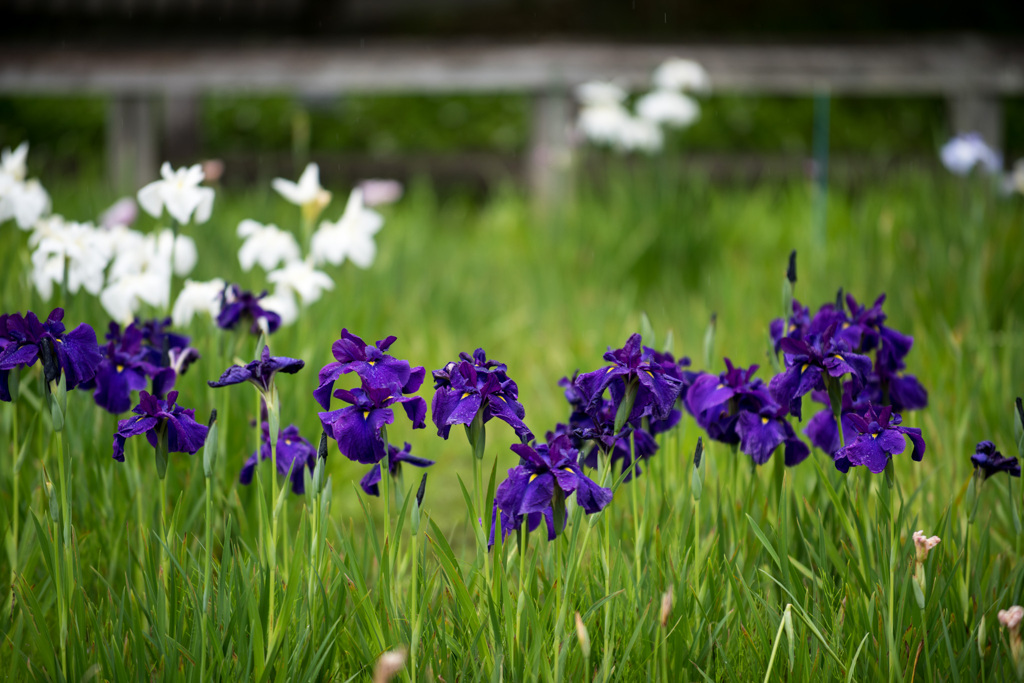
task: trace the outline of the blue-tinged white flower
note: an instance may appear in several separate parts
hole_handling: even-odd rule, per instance
[[[273,189],[283,196],[287,201],[301,207],[304,219],[311,222],[316,220],[320,213],[329,203],[331,199],[331,193],[322,187],[319,180],[319,166],[315,163],[309,163],[304,170],[297,183],[283,178],[276,178],[271,182]]]
[[[38,181],[34,179],[24,181],[0,171],[0,224],[13,218],[20,229],[25,230],[32,228],[39,219],[49,213],[51,205],[49,196]]]
[[[954,137],[943,146],[940,153],[942,163],[948,170],[956,175],[965,176],[971,172],[976,166],[986,173],[995,174],[1002,170],[1002,156],[990,147],[978,133],[974,132],[960,134]]]
[[[692,98],[676,91],[658,89],[646,94],[638,100],[636,105],[638,114],[641,118],[659,124],[675,127],[688,127],[697,121],[700,116],[700,108],[697,102]]]
[[[29,147],[28,141],[24,141],[14,149],[6,148],[0,153],[0,175],[5,175],[16,181],[22,181],[26,178],[27,172],[27,155]]]
[[[631,115],[620,103],[616,102],[602,104],[586,105],[580,109],[577,120],[577,128],[587,139],[595,143],[612,145],[617,144],[621,137],[623,129],[629,126]]]
[[[110,229],[119,226],[129,226],[133,224],[137,217],[138,213],[138,206],[135,200],[130,197],[123,197],[110,206],[99,218],[99,225],[104,228]]]
[[[1024,195],[1024,158],[1016,161],[1010,174],[1007,176],[1006,183],[1007,190],[1011,193],[1015,191]]]
[[[626,99],[627,93],[623,88],[613,83],[605,81],[591,81],[578,85],[574,93],[583,106],[600,106],[620,104]]]
[[[20,229],[27,230],[33,227],[39,219],[50,212],[50,198],[39,182],[34,179],[26,180],[27,172],[27,163],[28,144],[26,140],[13,150],[7,148],[0,152],[0,224],[13,218]]]
[[[245,272],[249,272],[257,263],[266,271],[270,271],[280,264],[300,259],[300,251],[298,243],[292,233],[279,229],[276,225],[270,224],[265,225],[250,219],[245,219],[238,224],[237,235],[245,240],[238,252],[239,262]]]
[[[47,300],[52,296],[54,283],[66,284],[69,292],[73,294],[83,288],[94,295],[98,295],[104,284],[104,271],[111,257],[110,245],[102,231],[87,223],[66,222],[58,215],[41,222],[29,240],[29,245],[34,248],[32,255],[32,279],[41,296]]]
[[[639,117],[629,117],[620,128],[618,132],[618,137],[612,144],[621,151],[638,151],[649,153],[660,151],[663,146],[664,138],[661,128],[655,122]]]
[[[334,282],[327,274],[315,268],[310,259],[302,261],[294,260],[267,275],[267,280],[276,286],[275,294],[279,293],[286,294],[283,290],[287,290],[301,298],[303,305],[309,305],[320,299],[324,291],[334,290]]]
[[[166,274],[151,270],[134,273],[127,273],[110,282],[99,295],[100,302],[107,314],[115,321],[126,324],[134,318],[144,304],[160,309],[166,308],[169,296],[169,284]]]
[[[366,206],[370,207],[393,203],[397,201],[402,197],[404,190],[402,183],[396,180],[388,179],[367,179],[360,182],[358,186],[363,192],[363,199]]]
[[[222,293],[225,287],[226,282],[218,277],[207,282],[187,280],[177,298],[172,309],[172,316],[173,324],[178,327],[187,326],[197,314],[204,314],[216,319],[220,312]]]
[[[710,79],[707,72],[702,65],[692,60],[673,58],[662,63],[655,71],[652,79],[656,88],[666,90],[704,92],[710,91]]]
[[[183,277],[190,273],[197,261],[197,251],[194,240],[184,234],[176,237],[170,229],[166,229],[157,234],[144,234],[125,228],[105,232],[113,245],[115,255],[108,274],[108,284],[100,296],[101,303],[114,320],[123,323],[129,323],[144,303],[164,310],[169,305],[172,252],[174,273]]]
[[[376,247],[373,237],[383,226],[383,217],[378,213],[364,206],[362,189],[356,188],[350,194],[345,211],[339,220],[335,223],[324,221],[312,237],[311,249],[317,264],[325,262],[338,266],[347,258],[360,268],[368,268],[374,261],[376,254]]]
[[[140,189],[137,195],[140,206],[154,218],[159,218],[165,208],[170,216],[182,225],[188,224],[194,218],[196,224],[204,223],[210,219],[215,194],[212,188],[199,186],[205,178],[202,168],[199,164],[174,170],[169,162],[164,162],[161,168],[161,180],[152,182]]]

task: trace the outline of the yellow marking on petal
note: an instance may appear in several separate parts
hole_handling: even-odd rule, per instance
[[[540,475],[536,474],[532,474],[529,479],[529,483],[531,483]]]
[[[124,366],[122,365],[117,365],[116,368],[117,372],[120,373],[124,371]]]
[[[842,362],[845,362],[845,359],[839,354],[835,354],[835,358]]]
[[[803,364],[800,371],[801,371],[801,373],[805,372],[808,369],[809,365],[810,364],[806,363],[804,364]]]
[[[372,366],[371,367],[375,365],[376,361],[368,361],[368,365]]]
[[[766,425],[769,421],[769,418],[765,417],[762,417],[761,420],[762,425]]]
[[[723,383],[719,383],[715,388],[715,390],[718,390],[724,388],[724,384]]]
[[[63,340],[58,338],[56,340],[57,343],[63,343]]]
[[[367,410],[363,412],[364,418],[365,419],[367,419],[371,411]]]
[[[290,439],[286,439],[285,444],[290,446],[291,444],[292,446],[292,442]]]
[[[611,372],[614,368],[614,366],[611,366],[606,369],[606,374]]]
[[[470,392],[466,392],[461,395],[460,400],[464,399],[469,396],[470,396]]]
[[[560,469],[564,470],[563,471],[567,472],[572,473],[572,470],[570,466],[566,466]]]
[[[872,440],[873,439],[877,439],[880,434],[881,433],[875,433],[871,435]]]

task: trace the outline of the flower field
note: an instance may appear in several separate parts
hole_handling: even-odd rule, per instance
[[[1024,202],[988,176],[912,172],[830,187],[827,222],[816,224],[814,188],[795,180],[724,186],[651,159],[576,178],[563,201],[541,209],[510,187],[481,200],[435,193],[426,183],[323,187],[316,169],[244,190],[218,185],[213,168],[163,168],[161,179],[125,202],[91,179],[33,183],[31,162],[10,151],[4,161],[10,185],[0,185],[0,445],[0,531],[4,536],[1,667],[12,680],[498,681],[1009,680],[1023,677],[1024,495],[1017,458],[1024,440],[1024,315]]]

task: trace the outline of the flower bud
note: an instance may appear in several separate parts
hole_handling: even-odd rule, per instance
[[[51,481],[46,481],[44,485],[48,499],[49,507],[51,518],[55,521],[59,520],[60,509],[55,489]]]
[[[585,659],[589,659],[591,650],[591,646],[588,631],[578,611],[575,614],[575,621],[577,637]]]
[[[1000,610],[997,615],[1001,626],[1002,626],[1012,633],[1019,633],[1020,624],[1024,618],[1024,607],[1016,605],[1007,610]]]
[[[921,564],[926,560],[931,549],[938,545],[941,539],[937,536],[925,537],[922,530],[914,532],[913,537],[916,549],[916,561]]]
[[[927,559],[930,550],[937,546],[940,541],[939,537],[935,536],[929,537],[924,536],[923,531],[919,530],[913,533],[913,539],[916,549],[915,567],[913,576],[914,580],[914,588],[915,598],[919,608],[924,610],[926,605],[926,575],[924,563]]]
[[[407,652],[404,647],[384,652],[378,660],[374,669],[373,683],[386,683],[396,676],[405,666]]]
[[[212,478],[217,455],[218,445],[218,436],[216,420],[217,418],[217,412],[214,408],[211,412],[208,424],[208,431],[203,450],[203,460],[204,474],[206,478]]]
[[[1018,680],[1024,680],[1024,641],[1021,636],[1020,629],[1021,622],[1024,618],[1024,607],[1015,604],[1008,610],[999,610],[998,619],[1001,625],[1007,629],[1012,657],[1015,664]]]
[[[326,460],[328,453],[328,439],[326,431],[322,431],[320,441],[318,447],[318,459],[322,461]]]
[[[664,593],[662,597],[659,617],[659,621],[662,628],[666,627],[671,611],[673,600],[673,591],[671,585],[668,590]]]

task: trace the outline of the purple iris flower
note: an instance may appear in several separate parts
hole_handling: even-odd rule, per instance
[[[630,387],[636,386],[636,394],[633,406],[627,421],[635,423],[645,416],[663,420],[669,416],[683,388],[683,381],[666,372],[662,363],[644,354],[640,334],[632,334],[623,348],[606,352],[603,358],[613,364],[576,377],[576,384],[582,396],[588,399],[587,412],[599,409],[605,389],[611,387],[611,396],[618,406]]]
[[[280,327],[281,319],[277,313],[261,308],[259,301],[267,295],[266,290],[258,295],[248,291],[244,291],[237,285],[232,284],[225,287],[221,297],[222,308],[217,318],[217,325],[223,329],[234,329],[242,321],[250,323],[250,333],[257,335],[261,333],[260,320],[266,320],[267,333],[273,333]]]
[[[124,446],[127,438],[144,434],[149,442],[154,448],[158,448],[160,439],[166,438],[167,452],[196,453],[204,444],[208,431],[207,427],[196,422],[194,418],[194,410],[175,406],[178,392],[171,391],[165,399],[159,399],[145,391],[141,391],[139,405],[133,408],[134,416],[120,421],[113,442],[113,458],[120,462],[124,462]]]
[[[312,474],[317,453],[311,443],[300,435],[298,428],[294,425],[290,425],[279,432],[276,448],[276,460],[278,473],[283,476],[290,476],[293,494],[301,494],[305,493],[303,472],[306,468]],[[260,461],[272,461],[272,455],[268,424],[265,419],[261,424],[262,430]],[[254,452],[246,461],[240,473],[239,482],[245,486],[251,483],[257,463],[257,456]]]
[[[740,450],[751,457],[755,464],[764,465],[779,446],[784,445],[785,466],[794,466],[806,459],[810,452],[808,446],[798,438],[793,428],[788,421],[783,418],[786,413],[785,409],[774,410],[770,407],[764,407],[759,414],[744,410],[737,415],[736,432],[740,439]]]
[[[252,383],[264,396],[268,395],[272,387],[275,374],[279,372],[294,374],[304,367],[304,361],[287,357],[271,357],[269,346],[264,345],[262,351],[260,359],[252,361],[243,367],[235,365],[228,368],[217,381],[208,381],[209,386],[215,388],[242,383],[247,381]]]
[[[96,404],[113,414],[123,413],[131,408],[131,392],[146,389],[148,378],[157,374],[159,367],[151,363],[143,345],[143,331],[134,324],[130,324],[123,332],[118,324],[112,322],[107,336],[108,342],[102,349],[104,356],[98,367],[93,383],[95,384],[94,399]]]
[[[319,386],[313,393],[314,397],[325,410],[329,410],[331,393],[337,379],[343,374],[356,372],[366,385],[381,389],[389,389],[394,393],[408,394],[417,391],[425,378],[425,369],[421,367],[412,368],[408,361],[397,359],[385,353],[396,340],[395,336],[390,336],[371,345],[366,344],[361,338],[343,329],[341,333],[341,338],[332,345],[332,352],[336,361],[326,365],[319,371]]]
[[[863,416],[856,413],[849,413],[845,418],[858,434],[854,442],[837,450],[833,456],[837,469],[846,473],[851,466],[865,465],[872,473],[881,473],[892,456],[903,452],[906,446],[904,436],[908,437],[913,444],[912,459],[918,461],[922,460],[926,446],[920,428],[900,427],[901,417],[892,413],[892,406],[885,406],[876,412],[873,407],[869,407]]]
[[[644,429],[627,427],[611,444],[610,453],[611,469],[613,473],[627,473],[622,482],[630,482],[635,476],[639,476],[643,471],[640,462],[656,453],[658,449],[658,444],[651,434]],[[582,460],[581,464],[586,467],[598,470],[600,447],[594,442],[586,452],[586,456]],[[559,434],[566,434],[572,440],[572,436],[559,426],[554,432],[547,435],[549,443]]]
[[[132,325],[139,328],[143,339],[146,344],[145,349],[149,357],[148,361],[154,365],[161,366],[167,365],[167,359],[170,352],[175,349],[183,349],[189,347],[190,341],[189,337],[176,332],[170,329],[172,318],[168,317],[163,319],[154,319],[146,321],[135,320]]]
[[[578,464],[579,454],[566,435],[558,435],[549,443],[534,447],[524,444],[512,444],[511,449],[521,457],[519,465],[509,470],[508,478],[497,488],[495,502],[503,519],[507,518],[511,523],[520,523],[524,517],[534,516],[529,520],[532,528],[539,524],[540,515],[552,514],[556,492],[566,497],[575,492],[577,504],[588,514],[596,513],[608,505],[612,498],[612,491],[597,484],[584,474]],[[549,524],[549,540],[562,531]],[[508,533],[510,526],[503,521],[502,526],[503,535]]]
[[[481,410],[483,424],[495,417],[509,424],[523,443],[533,440],[533,434],[523,421],[525,410],[518,400],[518,388],[515,382],[509,378],[505,364],[486,359],[484,349],[477,349],[472,356],[466,353],[460,353],[460,361],[448,363],[443,369],[433,371],[435,393],[431,409],[433,421],[438,430],[438,434],[447,440],[452,426],[458,424],[469,426]]]
[[[1017,457],[1009,456],[1003,456],[996,448],[993,442],[987,440],[977,443],[976,452],[970,457],[977,473],[979,470],[985,479],[1000,472],[1006,472],[1009,476],[1021,477],[1021,467]]]
[[[803,339],[811,323],[809,308],[804,306],[794,298],[792,302],[792,313],[788,319],[784,320],[781,317],[770,322],[769,333],[776,354],[780,351],[780,341],[785,337],[798,340]]]
[[[864,379],[871,371],[871,360],[866,356],[853,353],[842,339],[835,336],[837,323],[833,322],[821,336],[810,335],[807,339],[799,340],[784,337],[778,345],[785,354],[786,370],[772,378],[769,388],[773,399],[781,405],[787,406],[794,415],[800,416],[799,398],[815,389],[825,389],[824,376],[840,377],[846,374],[855,374]]]
[[[761,379],[753,377],[760,366],[753,365],[746,369],[734,366],[729,358],[724,358],[727,370],[718,375],[702,374],[696,378],[686,394],[684,405],[711,439],[730,444],[738,444],[741,440],[735,429],[739,414],[744,411],[759,415],[762,409],[778,407]]]
[[[42,358],[46,382],[57,380],[63,372],[69,390],[95,376],[101,357],[94,330],[84,322],[67,333],[63,322],[64,312],[63,308],[55,308],[44,321],[40,322],[34,313],[8,315],[2,320],[5,328],[2,335],[5,341],[0,354],[0,400],[11,401],[8,380],[10,371],[20,367],[34,365],[37,359]]]
[[[414,396],[405,396],[389,387],[380,388],[372,386],[364,379],[361,387],[350,390],[339,389],[334,392],[334,396],[352,405],[341,409],[319,413],[324,431],[338,442],[340,452],[351,460],[365,464],[379,463],[385,455],[385,441],[382,432],[385,426],[394,422],[394,415],[391,405],[401,403],[414,428],[425,428],[426,404],[422,398]]]
[[[389,444],[388,448],[389,456],[388,460],[389,474],[393,477],[399,476],[403,463],[413,466],[423,468],[433,465],[434,461],[411,455],[411,446],[407,441],[401,451],[396,446]],[[379,496],[379,484],[381,480],[381,465],[378,463],[373,465],[367,474],[361,479],[360,486],[368,495]]]

